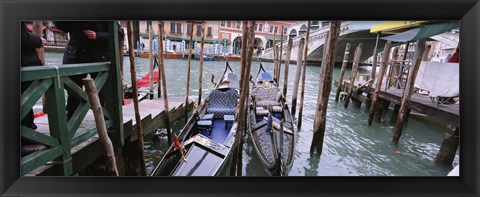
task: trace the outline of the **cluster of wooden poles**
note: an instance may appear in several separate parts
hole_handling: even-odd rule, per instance
[[[348,108],[350,100],[354,101],[356,105],[362,104],[352,98],[352,94],[361,94],[360,89],[367,85],[367,93],[374,84],[375,88],[373,95],[368,95],[367,106],[369,110],[368,121],[370,127],[374,118],[379,121],[383,112],[389,105],[388,101],[379,100],[379,95],[384,76],[389,63],[390,53],[392,49],[392,44],[389,40],[385,45],[378,75],[379,77],[375,78],[376,74],[377,54],[376,49],[378,44],[377,40],[373,56],[374,62],[370,79],[366,82],[358,87],[354,93],[354,81],[356,78],[362,52],[363,44],[361,43],[356,47],[353,58],[353,64],[350,79],[349,87],[343,87],[343,78],[350,55],[350,43],[346,44],[345,52],[340,75],[338,82],[338,87],[335,101],[338,102],[340,93],[344,88],[346,93],[345,98],[344,107]],[[332,21],[329,32],[325,38],[322,61],[320,76],[320,83],[315,114],[312,143],[309,152],[321,154],[322,150],[326,121],[326,113],[331,86],[336,49],[340,30],[340,21]],[[430,46],[426,46],[426,40],[422,39],[417,41],[413,62],[409,71],[405,87],[404,94],[401,99],[400,105],[396,105],[394,109],[391,121],[395,122],[395,126],[392,144],[398,144],[404,125],[407,121],[410,110],[408,106],[414,90],[414,83],[422,60],[426,58],[430,50]],[[301,39],[299,43],[299,48],[297,56],[297,68],[295,76],[294,87],[292,99],[292,115],[295,116],[296,111],[298,87],[302,75],[302,84],[300,94],[300,102],[298,118],[298,128],[301,128],[304,97],[305,80],[310,23],[309,21],[306,34],[306,39]],[[448,151],[450,146],[455,146],[455,141],[446,137],[443,143],[440,151],[435,160],[436,163],[450,163],[456,151]],[[391,71],[397,75],[401,75],[398,64],[405,61],[406,54],[404,54],[404,59],[400,60],[398,56],[398,47],[395,47],[392,52]],[[287,93],[288,71],[288,65],[290,61],[290,52],[293,43],[289,40],[285,65],[285,75],[283,91],[285,97]],[[274,46],[274,80],[278,80],[278,74],[281,67],[281,55],[279,62]],[[458,128],[453,127],[449,127],[447,133],[453,136],[458,136]],[[388,81],[390,86],[394,80],[394,75],[390,75]],[[303,49],[303,58],[302,56],[301,49]],[[409,44],[407,41],[406,50]]]
[[[242,176],[242,149],[244,141],[246,124],[245,119],[249,86],[248,80],[250,76],[251,58],[253,54],[254,44],[254,21],[247,21],[243,27],[242,45],[247,47],[242,47],[240,88],[241,90],[238,108],[237,128],[235,142],[233,148],[232,164],[230,170],[230,176]],[[326,119],[326,111],[328,103],[328,95],[331,89],[331,85],[335,56],[334,52],[338,43],[338,39],[340,31],[340,21],[332,21],[330,30],[324,46],[325,46],[322,64],[322,70],[320,78],[321,82],[319,89],[319,97],[317,101],[317,106],[314,130],[314,136],[311,147],[311,152],[315,151],[321,155]],[[308,23],[306,39],[301,38],[297,58],[297,67],[294,86],[292,102],[292,115],[295,114],[297,95],[300,76],[302,76],[302,89],[300,97],[300,105],[298,127],[301,127],[306,73],[306,59],[308,52],[308,42],[310,27],[310,21]],[[274,41],[274,73],[273,78],[277,84],[280,77],[281,61],[283,42],[280,46],[280,56]],[[292,47],[292,40],[289,38],[286,54],[283,90],[283,94],[285,98],[287,93],[288,73],[290,59],[290,55]]]
[[[338,44],[338,40],[340,32],[340,21],[331,21],[330,29],[325,38],[322,61],[320,76],[319,75],[320,83],[316,108],[313,132],[314,132],[310,149],[311,153],[321,154],[323,145],[326,121],[326,113],[328,105],[328,97],[332,84],[333,69],[335,61],[335,52]],[[305,37],[300,39],[296,62],[297,65],[295,74],[291,108],[292,116],[295,116],[297,105],[299,84],[301,79],[300,101],[298,114],[297,127],[301,129],[302,123],[303,107],[304,103],[306,76],[306,71],[309,42],[310,30],[310,20],[307,24],[307,31]],[[283,89],[283,94],[286,99],[287,94],[288,74],[290,58],[290,54],[292,49],[292,40],[289,39],[286,53]],[[280,75],[281,63],[281,55],[278,56],[274,46],[274,79],[277,83]],[[280,49],[280,54],[282,54],[282,43]]]
[[[379,100],[379,95],[382,85],[384,76],[389,63],[391,68],[388,77],[386,86],[391,86],[394,79],[393,73],[401,78],[401,75],[398,64],[406,60],[399,60],[398,51],[398,47],[395,47],[391,54],[392,46],[391,41],[386,41],[378,75],[375,79],[375,66],[372,66],[372,72],[371,79],[362,84],[357,87],[356,92],[353,91],[354,83],[356,76],[363,45],[360,43],[356,48],[353,59],[353,64],[348,87],[344,87],[343,78],[349,57],[350,49],[350,43],[346,44],[345,52],[343,62],[338,81],[338,88],[336,94],[335,101],[338,102],[342,89],[346,93],[343,107],[347,108],[351,99],[359,106],[361,103],[352,99],[352,94],[362,94],[361,89],[368,84],[367,92],[369,92],[376,78],[375,89],[373,95],[369,95],[366,104],[369,110],[368,121],[368,125],[371,126],[374,119],[380,123],[383,110],[387,109],[390,103],[387,101]],[[431,47],[430,45],[426,46],[426,40],[417,40],[413,62],[409,71],[405,86],[404,93],[401,99],[400,105],[395,105],[390,121],[395,124],[392,141],[393,145],[397,145],[401,136],[404,125],[407,122],[410,111],[408,107],[411,97],[414,92],[414,83],[419,70],[421,61],[426,59]],[[435,163],[442,164],[451,164],[455,155],[456,146],[458,146],[458,139],[450,139],[459,135],[458,128],[450,126],[447,129],[447,136],[443,142],[440,150],[435,159]],[[377,65],[377,54],[375,48],[373,56],[373,64]],[[404,58],[405,58],[409,43],[406,43]],[[390,61],[390,52],[392,57],[392,61]]]
[[[163,23],[158,20],[158,54],[154,55],[153,42],[153,36],[154,32],[151,21],[146,24],[149,25],[149,55],[150,63],[149,94],[151,100],[154,96],[154,58],[157,58],[158,62],[158,81],[156,82],[158,86],[158,99],[163,95],[164,109],[167,113],[169,110],[166,83],[164,61],[163,30]],[[106,164],[108,173],[118,176],[118,171],[116,166],[115,157],[112,144],[106,132],[105,123],[102,113],[94,83],[92,79],[83,79],[89,96],[93,95],[93,100],[89,101],[92,103],[92,107],[99,132],[99,136],[103,144],[106,152],[107,158]],[[138,137],[137,143],[138,155],[138,160],[140,163],[140,171],[142,176],[146,176],[146,162],[145,162],[143,130],[141,122],[138,94],[138,88],[136,82],[134,47],[129,47],[130,73],[132,84],[132,93],[136,124],[136,133]],[[187,119],[188,109],[188,102],[190,75],[190,69],[193,44],[192,40],[193,30],[191,27],[190,36],[190,43],[188,61],[188,66],[187,87],[185,101],[185,119]],[[127,29],[128,46],[134,46],[133,35],[133,25],[132,21],[128,21]],[[169,116],[164,115],[167,133],[168,144],[172,144],[172,137]],[[200,58],[199,97],[198,98],[199,104],[201,104],[202,88],[203,58]],[[202,33],[200,57],[203,57],[203,53],[205,34],[205,23],[202,21]],[[123,82],[123,58],[119,58],[121,59],[120,64],[122,80]],[[119,52],[121,57],[123,57],[121,46]],[[193,28],[195,22],[193,20],[191,23]],[[122,42],[120,45],[123,46]]]
[[[185,101],[185,122],[188,118],[188,103],[190,83],[191,62],[193,45],[193,27],[195,23],[202,23],[202,33],[200,51],[200,65],[199,86],[198,105],[201,105],[202,97],[203,60],[203,53],[205,37],[205,22],[190,21],[192,28],[190,28],[190,37],[188,58],[186,92]],[[158,98],[163,94],[164,102],[164,109],[167,113],[169,111],[164,64],[163,27],[163,23],[158,20],[158,54],[156,57],[159,63],[158,69]],[[140,116],[138,106],[138,94],[136,84],[136,78],[134,56],[133,47],[129,47],[129,51],[131,76],[133,95],[136,122],[140,122]],[[150,26],[149,31],[149,40],[150,76],[149,80],[150,88],[150,98],[153,99],[154,91],[153,81],[154,79],[154,60],[155,56],[153,48],[153,34],[154,32],[150,20],[147,24]],[[140,154],[139,159],[141,161],[142,175],[146,175],[144,149],[144,142],[143,137],[139,137],[138,146]],[[169,121],[169,115],[165,115],[165,120],[167,132],[168,144],[172,144],[172,136]],[[133,46],[132,23],[130,20],[127,27],[129,46]],[[143,131],[140,124],[136,124],[137,136],[143,136]]]
[[[153,99],[154,62],[154,58],[157,58],[158,62],[158,79],[157,83],[158,87],[158,95],[159,99],[163,94],[164,110],[168,114],[164,116],[164,121],[166,125],[168,143],[171,144],[172,140],[170,125],[170,119],[168,115],[169,108],[168,104],[167,89],[165,74],[163,50],[164,50],[162,38],[163,38],[163,23],[159,21],[158,24],[158,53],[155,57],[153,50],[153,33],[154,31],[151,22],[148,23],[150,31],[149,32],[149,39],[150,47],[149,45],[150,57],[150,99]],[[144,135],[141,120],[138,96],[138,88],[136,82],[135,58],[134,53],[133,29],[133,25],[132,21],[128,21],[127,28],[127,35],[129,47],[130,73],[132,84],[132,93],[136,124],[136,133],[138,137],[137,143],[138,153],[138,161],[140,161],[141,175],[146,177],[146,167],[144,151]],[[123,82],[123,66],[121,61],[121,66],[122,80]],[[124,57],[122,53],[120,57]],[[108,160],[107,163],[111,163]]]
[[[419,40],[417,43],[417,47],[415,51],[414,60],[411,70],[410,70],[403,96],[399,108],[395,108],[394,112],[396,123],[392,143],[397,144],[402,132],[403,126],[407,116],[408,111],[408,104],[412,95],[414,82],[419,69],[422,58],[428,53],[430,46],[425,46],[425,40]],[[352,94],[361,94],[361,88],[367,85],[370,89],[376,77],[375,76],[363,84],[358,86],[355,93],[353,89],[359,63],[359,59],[361,55],[363,45],[361,42],[356,48],[353,59],[353,64],[348,87],[343,87],[343,78],[350,51],[350,46],[349,42],[346,46],[344,58],[338,82],[338,88],[336,94],[335,101],[338,102],[340,94],[344,88],[346,89],[346,94],[344,103],[344,107],[347,108],[352,97]],[[378,121],[381,118],[382,111],[387,105],[380,102],[378,98],[383,81],[383,77],[386,73],[389,61],[392,45],[390,40],[385,43],[381,65],[375,84],[375,89],[370,102],[366,104],[369,109],[368,124],[370,127],[375,116]],[[392,55],[394,60],[392,62],[392,69],[399,62],[398,57],[398,46],[393,51]],[[374,64],[376,64],[376,54],[374,51]],[[390,77],[394,77],[391,74]]]

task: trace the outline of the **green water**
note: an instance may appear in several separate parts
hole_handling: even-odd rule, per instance
[[[293,166],[289,174],[291,176],[445,176],[453,167],[435,165],[433,161],[439,149],[444,136],[446,125],[424,116],[412,115],[404,129],[398,145],[391,145],[394,126],[388,122],[392,109],[384,114],[382,123],[374,122],[371,127],[367,125],[368,112],[363,104],[359,109],[352,105],[347,109],[343,108],[343,103],[334,103],[335,91],[331,91],[327,113],[327,120],[322,157],[311,156],[309,152],[312,136],[313,122],[319,84],[320,66],[307,66],[304,113],[302,129],[297,132],[295,159]],[[187,74],[187,60],[177,60],[167,59],[165,62],[168,91],[169,96],[184,98],[185,95]],[[145,147],[147,162],[147,172],[152,171],[167,149],[165,131],[160,130],[159,142],[146,139]],[[250,138],[247,138],[243,154],[243,175],[250,176],[265,176],[266,174],[253,148]],[[211,74],[215,75],[217,80],[222,73],[225,65],[225,61],[205,61],[203,73],[203,99],[212,90],[213,86],[210,81]],[[190,99],[198,99],[199,61],[192,60],[191,67]],[[149,62],[147,58],[136,58],[137,80],[148,73],[149,68]],[[296,65],[290,65],[289,74],[287,100],[291,101]],[[54,53],[47,53],[46,57],[48,65],[56,65],[61,64],[62,54]],[[129,60],[126,56],[124,60],[125,80],[126,84],[130,82],[129,67]],[[259,62],[253,62],[251,72],[253,77],[259,69]],[[229,62],[234,71],[239,73],[240,66],[239,62]],[[273,63],[263,62],[264,67],[268,72],[273,72]],[[177,133],[183,126],[184,122],[176,121],[173,128]],[[333,79],[338,79],[340,69],[335,67]],[[457,151],[453,166],[459,165],[459,152]],[[279,83],[283,85],[283,66]],[[351,73],[348,69],[346,76]],[[336,90],[336,87],[332,86],[332,90]],[[361,73],[367,71],[361,69]]]

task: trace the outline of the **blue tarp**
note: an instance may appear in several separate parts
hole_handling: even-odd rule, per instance
[[[260,74],[257,80],[258,81],[263,81],[264,79],[268,79],[270,81],[274,80],[273,79],[273,77],[269,74],[265,72],[264,72]]]

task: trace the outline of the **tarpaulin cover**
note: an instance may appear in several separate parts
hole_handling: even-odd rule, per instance
[[[380,38],[386,40],[397,42],[402,42],[413,41],[421,39],[425,39],[434,36],[448,31],[458,27],[459,24],[458,21],[454,21],[450,22],[447,22],[431,24],[423,25],[420,27],[394,35]]]
[[[435,97],[439,96],[444,97],[452,97],[459,96],[460,91],[459,78],[459,63],[450,63],[428,62],[424,62],[422,61],[416,78],[414,86],[423,90],[426,90],[430,92],[430,97]]]

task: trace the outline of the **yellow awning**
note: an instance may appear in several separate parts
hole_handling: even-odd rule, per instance
[[[427,21],[389,21],[376,25],[372,26],[370,30],[370,33],[375,33],[379,32],[386,33],[398,33],[420,25],[421,24],[429,22]]]

